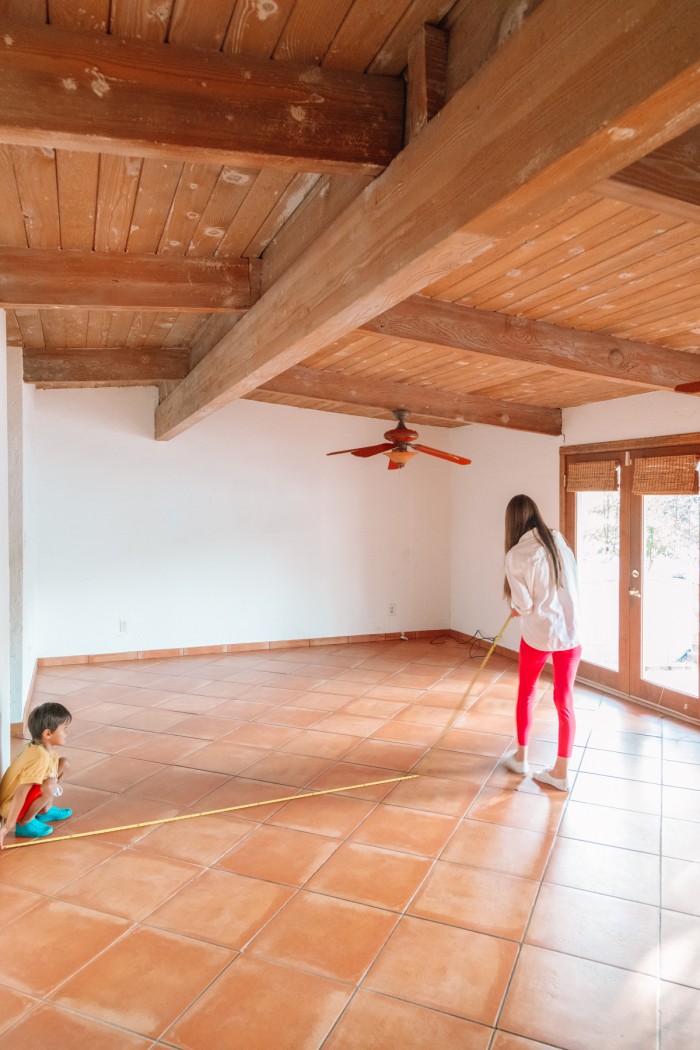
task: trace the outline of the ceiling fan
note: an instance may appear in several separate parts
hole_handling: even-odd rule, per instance
[[[419,433],[406,427],[406,410],[396,409],[392,411],[398,425],[384,434],[385,443],[364,447],[337,451],[328,453],[329,456],[349,453],[359,457],[366,458],[382,453],[389,457],[388,469],[394,470],[403,468],[410,459],[419,452],[425,453],[461,465],[467,465],[471,463],[469,459],[423,445],[415,443]]]

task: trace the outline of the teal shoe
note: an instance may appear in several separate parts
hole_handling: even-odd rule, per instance
[[[15,836],[21,838],[42,838],[52,833],[53,829],[35,818],[24,824],[17,824],[15,827]]]
[[[42,822],[43,824],[55,821],[60,821],[68,819],[72,814],[72,810],[69,808],[60,808],[53,806],[44,813],[37,814],[36,819]]]

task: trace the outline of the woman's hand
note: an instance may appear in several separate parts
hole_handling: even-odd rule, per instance
[[[511,608],[511,617],[517,618],[521,615],[519,611],[512,607]]]

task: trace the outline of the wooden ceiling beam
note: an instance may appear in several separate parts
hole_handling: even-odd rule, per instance
[[[419,296],[414,296],[362,325],[362,329],[390,337],[531,363],[543,367],[574,371],[589,377],[606,378],[657,389],[673,389],[679,382],[700,379],[700,356],[660,346],[620,339],[603,333],[562,328],[548,323],[474,308]]]
[[[403,146],[404,88],[401,79],[336,71],[179,47],[171,44],[158,45],[106,35],[73,32],[54,26],[38,26],[4,20],[0,40],[0,141],[13,144],[253,167],[274,166],[306,172],[378,173]]]
[[[49,351],[45,349],[24,349],[23,354],[23,377],[25,382],[47,387],[105,384],[154,385],[167,380],[182,380],[189,372],[189,350],[182,348],[147,348],[134,349],[86,348],[76,349],[60,348]]]
[[[555,207],[638,158],[700,120],[700,27],[695,0],[664,0],[663,4],[630,0],[600,0],[594,5],[582,5],[579,0],[545,0],[475,76],[459,89],[438,115],[281,276],[244,318],[211,351],[156,411],[156,437],[170,438],[223,405],[247,393],[438,278],[477,257],[507,235],[551,212]]]
[[[562,415],[560,410],[520,404],[475,395],[406,384],[400,384],[346,374],[318,370],[296,366],[264,384],[261,389],[275,393],[390,410],[401,408],[413,413],[464,423],[479,423],[550,435],[561,435]]]
[[[684,134],[670,141],[593,188],[603,196],[659,213],[672,215],[690,222],[700,223],[700,126],[695,126]]]
[[[118,252],[101,253],[70,250],[0,248],[0,308],[33,308],[67,307],[118,310],[143,310],[193,312],[235,312],[247,310],[252,304],[259,286],[260,261],[223,258],[198,258],[133,254]]]

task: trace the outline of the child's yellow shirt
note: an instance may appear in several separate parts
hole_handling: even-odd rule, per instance
[[[29,742],[22,749],[8,767],[0,782],[0,818],[6,819],[12,800],[19,787],[26,784],[39,784],[49,777],[56,776],[58,771],[58,756],[55,752],[47,750],[43,745]]]

